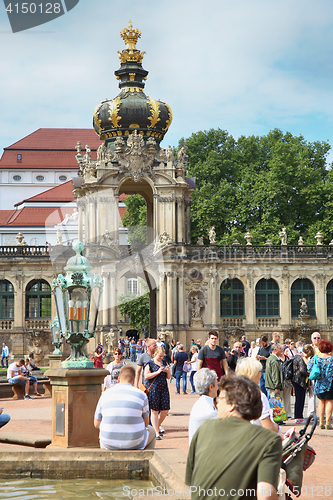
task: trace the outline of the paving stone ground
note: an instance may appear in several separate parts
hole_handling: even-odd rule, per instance
[[[304,473],[303,488],[300,498],[302,500],[333,498],[333,431],[317,429],[310,443],[317,453],[316,460],[309,470]],[[24,400],[0,399],[0,407],[4,407],[4,412],[11,415],[11,420],[0,432],[7,432],[39,434],[51,436],[51,422],[52,416],[51,409],[52,399],[45,396],[28,401]],[[175,395],[175,384],[174,380],[169,384],[171,399],[171,410],[163,425],[166,431],[162,440],[157,442],[156,448],[163,448],[168,449],[177,448],[188,454],[188,422],[191,409],[198,396],[187,394]],[[0,443],[0,451],[28,449],[23,446]],[[302,427],[291,420],[283,427],[283,431],[287,430],[294,424],[298,432]]]

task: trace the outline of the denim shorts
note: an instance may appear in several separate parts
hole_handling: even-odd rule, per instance
[[[17,384],[24,385],[25,387],[26,383],[26,380],[22,380],[17,376],[9,379],[8,378],[8,382],[11,384]]]

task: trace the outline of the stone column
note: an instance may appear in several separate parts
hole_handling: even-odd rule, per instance
[[[18,329],[23,330],[24,326],[25,310],[25,289],[24,285],[23,276],[17,275],[16,280],[10,280],[14,286],[14,315],[13,326],[16,330]]]
[[[289,281],[287,276],[283,277],[282,275],[282,279],[279,283],[279,289],[280,293],[279,297],[280,301],[280,306],[281,328],[284,329],[289,328],[291,321],[291,292],[289,288]]]
[[[178,321],[180,326],[183,326],[185,323],[184,305],[185,299],[184,277],[184,269],[182,268],[179,273],[178,276],[178,309],[179,317]]]
[[[173,308],[173,300],[175,300],[174,285],[174,273],[173,271],[169,271],[165,274],[167,274],[167,326],[171,328],[172,328],[174,323]]]
[[[177,202],[177,240],[175,240],[179,243],[184,243],[184,205],[181,199],[180,198]]]
[[[255,325],[256,323],[256,317],[255,296],[255,292],[253,279],[254,278],[250,277],[247,280],[247,285],[244,289],[245,317],[246,315],[246,324],[251,325]]]
[[[164,272],[163,271],[159,286],[158,303],[158,307],[159,315],[158,324],[162,326],[166,324],[166,312],[167,308],[166,297],[166,280]]]
[[[155,237],[159,235],[160,234],[159,227],[159,199],[158,201],[159,196],[158,194],[154,194],[153,197],[153,228],[156,233],[154,236]]]
[[[324,276],[320,275],[317,280],[315,288],[315,305],[317,320],[318,325],[327,325],[327,300],[325,291]]]
[[[189,200],[188,199],[185,203],[186,209],[186,243],[190,244],[191,242],[191,217],[190,219],[191,211],[191,201]]]
[[[216,266],[214,266],[214,268],[210,273],[210,283],[211,295],[210,293],[211,299],[211,319],[212,329],[218,329],[218,323],[217,318],[219,318],[220,303],[219,298],[217,287],[218,286],[216,278],[217,278]]]
[[[102,321],[103,327],[108,326],[109,324],[109,305],[110,279],[109,273],[103,271],[102,276],[104,280],[104,285],[102,295]]]
[[[110,316],[111,322],[111,327],[115,328],[116,326],[117,328],[117,299],[116,278],[116,273],[114,273],[116,272],[110,273],[110,302],[111,312]]]
[[[83,219],[84,217],[84,203],[83,199],[79,198],[77,201],[78,211],[78,237],[79,241],[84,242],[83,240],[84,238],[84,233],[83,229],[84,223]]]

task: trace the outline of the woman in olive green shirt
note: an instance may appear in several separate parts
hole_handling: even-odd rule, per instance
[[[228,497],[234,500],[247,499],[270,500],[277,500],[277,486],[282,457],[282,445],[280,436],[270,430],[250,424],[250,420],[260,418],[262,407],[260,389],[254,382],[243,376],[232,375],[221,379],[218,409],[218,419],[205,421],[195,433],[192,439],[187,461],[185,483],[191,487],[191,500],[215,500]]]

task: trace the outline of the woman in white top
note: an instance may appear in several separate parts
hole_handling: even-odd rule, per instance
[[[259,385],[261,374],[262,367],[261,362],[251,357],[246,357],[239,360],[236,367],[236,374],[245,376],[252,380]],[[269,405],[267,397],[261,392],[262,408],[262,412],[260,417],[256,420],[251,420],[251,424],[260,425],[275,432],[279,433],[279,426],[273,420],[273,413]]]
[[[196,346],[192,346],[191,348],[192,358],[191,356],[191,361],[187,362],[187,364],[191,364],[190,382],[192,389],[193,390],[189,393],[191,394],[195,394],[196,393],[195,386],[193,380],[193,378],[196,372],[197,372],[198,356],[198,347]]]
[[[121,367],[127,364],[122,360],[122,352],[120,348],[115,348],[113,354],[113,361],[107,365],[107,369],[110,373],[110,375],[107,375],[104,380],[104,390],[108,389],[108,388],[113,386],[118,383],[118,379]]]

